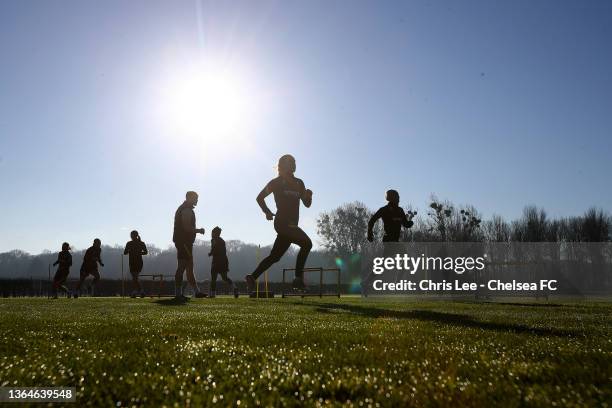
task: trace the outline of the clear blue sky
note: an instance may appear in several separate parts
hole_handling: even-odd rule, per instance
[[[198,222],[208,230],[220,224],[226,238],[269,245],[276,236],[254,201],[257,193],[274,174],[277,157],[290,152],[297,157],[297,173],[315,193],[313,207],[302,211],[303,226],[314,238],[317,213],[357,199],[374,208],[382,205],[385,189],[398,188],[404,202],[423,210],[431,193],[459,204],[473,204],[487,217],[495,213],[511,218],[518,216],[525,204],[539,204],[556,216],[578,214],[593,205],[610,209],[612,201],[612,2],[608,1],[319,1],[41,1],[5,0],[0,3],[0,251],[19,248],[32,252],[58,249],[64,239],[81,249],[97,236],[106,244],[125,243],[130,229],[138,228],[144,240],[166,248],[171,242],[172,216],[188,189],[199,191]],[[230,76],[242,102],[239,120],[232,116],[231,138],[211,131],[178,128],[172,91],[186,73],[205,65]]]

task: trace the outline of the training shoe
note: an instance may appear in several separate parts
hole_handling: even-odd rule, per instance
[[[194,295],[195,298],[203,298],[207,297],[206,294],[205,294],[201,292],[196,292]]]
[[[295,278],[292,283],[292,288],[295,290],[299,291],[303,291],[305,290],[305,286],[304,282],[302,278]]]
[[[248,275],[246,275],[245,279],[247,286],[247,292],[250,293],[256,290],[256,282],[254,278],[251,274]]]

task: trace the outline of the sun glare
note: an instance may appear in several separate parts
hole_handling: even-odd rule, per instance
[[[183,72],[174,76],[166,85],[162,103],[164,107],[162,113],[165,117],[165,122],[170,126],[172,133],[177,132],[182,135],[210,141],[217,139],[226,142],[238,136],[250,116],[249,107],[249,96],[245,85],[238,76],[232,74],[226,70],[197,70],[189,72]]]

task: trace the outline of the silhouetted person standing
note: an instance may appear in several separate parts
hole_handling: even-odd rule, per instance
[[[142,297],[145,296],[139,281],[139,275],[143,268],[143,260],[142,256],[148,254],[147,247],[140,237],[138,231],[133,230],[130,235],[132,240],[127,242],[124,251],[124,255],[129,255],[129,264],[130,274],[132,275],[133,289],[131,296],[134,299],[138,294]]]
[[[198,194],[193,191],[186,192],[186,199],[178,208],[175,213],[174,224],[173,241],[177,250],[177,261],[178,265],[175,277],[175,296],[179,298],[183,298],[183,291],[182,287],[183,279],[183,274],[186,270],[187,279],[189,283],[193,288],[195,297],[205,297],[205,295],[200,291],[194,274],[193,251],[193,245],[197,233],[204,234],[205,230],[202,228],[196,228],[196,219],[194,209],[198,202]]]
[[[295,159],[290,155],[284,155],[279,159],[278,166],[279,176],[268,183],[257,196],[257,202],[268,220],[274,220],[274,226],[277,236],[269,256],[262,260],[253,273],[245,277],[248,289],[251,293],[255,288],[255,280],[272,265],[280,260],[292,243],[301,247],[297,256],[293,287],[300,290],[304,290],[303,269],[309,253],[312,247],[312,242],[305,232],[298,227],[300,201],[307,207],[311,207],[313,191],[306,189],[302,180],[294,176],[296,165]],[[277,211],[276,215],[266,206],[265,199],[270,193],[274,195]]]
[[[383,242],[398,242],[400,237],[402,227],[409,228],[413,225],[412,221],[408,219],[403,209],[399,206],[400,198],[399,193],[395,190],[388,190],[386,193],[386,199],[389,203],[385,206],[380,208],[369,220],[368,225],[367,239],[371,242],[373,241],[373,228],[378,219],[382,218],[384,226],[384,231]]]
[[[211,232],[212,237],[211,242],[211,250],[207,256],[212,256],[211,271],[211,280],[209,297],[214,298],[216,295],[216,288],[217,276],[221,275],[222,280],[231,286],[235,297],[238,298],[238,293],[237,288],[233,281],[228,277],[229,265],[226,249],[225,241],[220,236],[222,229],[218,227],[213,228]]]
[[[80,288],[85,280],[89,275],[93,275],[93,280],[90,286],[92,297],[94,294],[95,286],[100,279],[100,275],[98,269],[98,264],[103,267],[104,265],[101,259],[101,240],[97,238],[93,242],[93,244],[85,253],[80,270],[80,279],[77,285],[74,297],[77,298],[80,294]]]
[[[53,279],[53,297],[56,298],[58,297],[58,289],[60,289],[66,293],[70,298],[70,292],[64,284],[65,283],[70,271],[70,267],[72,266],[72,256],[70,252],[71,248],[67,242],[62,243],[62,250],[58,253],[58,257],[56,261],[53,266],[59,265]]]

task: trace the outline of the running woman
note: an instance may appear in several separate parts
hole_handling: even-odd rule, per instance
[[[312,246],[312,242],[306,233],[298,227],[300,200],[308,209],[312,202],[312,191],[305,188],[304,182],[300,179],[295,177],[296,165],[294,157],[288,154],[281,157],[278,162],[278,177],[270,181],[257,196],[257,202],[269,221],[274,220],[274,226],[277,236],[269,256],[262,260],[253,273],[244,277],[247,283],[248,291],[252,292],[255,288],[255,280],[265,271],[275,263],[279,261],[291,244],[297,244],[300,248],[296,261],[295,276],[293,283],[293,289],[304,290],[303,269]],[[265,200],[270,193],[274,195],[277,212],[275,215],[267,206]]]
[[[71,248],[67,242],[62,243],[62,250],[58,253],[58,257],[56,261],[53,266],[59,265],[53,279],[53,298],[56,299],[58,298],[58,289],[60,289],[66,293],[70,298],[70,292],[64,284],[65,283],[70,271],[70,267],[72,266],[72,256],[70,252]]]
[[[80,279],[78,283],[74,294],[74,298],[78,298],[82,284],[89,275],[93,275],[93,280],[90,286],[92,297],[94,294],[95,286],[100,279],[100,275],[98,269],[98,264],[104,268],[104,264],[101,259],[101,241],[97,237],[93,242],[93,244],[85,253],[80,270]]]
[[[175,296],[178,298],[183,298],[183,275],[186,270],[187,280],[194,290],[194,297],[199,298],[206,297],[199,289],[194,273],[193,252],[193,245],[197,233],[204,234],[205,230],[202,228],[196,228],[196,219],[194,209],[198,202],[198,194],[193,191],[187,191],[185,200],[178,208],[175,213],[174,224],[173,241],[177,250],[177,268],[175,278]]]
[[[211,279],[209,297],[214,298],[216,295],[216,287],[217,277],[220,273],[222,279],[231,286],[235,297],[238,298],[238,291],[236,286],[228,276],[229,266],[228,258],[226,252],[226,248],[225,241],[220,237],[222,229],[217,226],[212,229],[211,233],[212,237],[211,242],[211,250],[207,256],[212,256],[211,271]]]
[[[385,206],[380,208],[369,220],[368,225],[367,239],[371,242],[373,241],[373,228],[378,219],[382,218],[384,226],[384,231],[383,242],[398,242],[399,240],[402,226],[406,228],[412,227],[413,223],[406,215],[403,209],[399,206],[400,198],[399,193],[395,190],[388,190],[386,193],[386,199],[389,203]]]
[[[370,219],[368,223],[367,239],[370,243],[374,240],[373,231],[374,226],[380,217],[383,220],[384,234],[382,239],[383,243],[388,243],[399,242],[402,226],[409,229],[413,224],[412,217],[415,213],[410,212],[410,217],[407,217],[403,209],[399,206],[400,198],[399,193],[395,190],[387,190],[385,199],[389,202],[386,206],[380,208]],[[375,275],[370,272],[368,276],[362,281],[363,295],[367,296]],[[393,245],[389,245],[384,247],[384,257],[393,257],[397,252],[397,248]],[[397,282],[398,276],[396,271],[395,279]]]
[[[141,297],[146,297],[138,279],[143,267],[143,261],[142,256],[148,254],[147,247],[140,237],[138,231],[135,230],[130,232],[131,240],[127,242],[124,251],[124,255],[129,255],[129,267],[131,275],[132,275],[133,289],[131,296],[134,299],[138,294]]]

